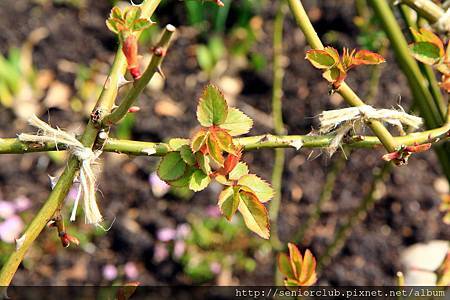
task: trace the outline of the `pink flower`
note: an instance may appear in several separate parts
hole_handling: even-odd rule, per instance
[[[8,243],[12,243],[14,242],[16,238],[18,238],[20,234],[24,228],[24,224],[22,220],[19,216],[15,215],[12,215],[4,221],[5,222],[0,223],[0,239]]]
[[[8,201],[0,200],[0,217],[5,219],[15,214],[15,207],[13,203]]]
[[[179,240],[175,242],[173,253],[174,257],[178,259],[179,258],[184,254],[186,247],[186,245],[184,241]]]
[[[156,172],[152,172],[154,173],[151,173],[148,180],[150,185],[151,185],[152,192],[155,196],[159,198],[163,196],[170,190],[170,186],[159,178]]]
[[[220,273],[221,269],[221,265],[217,262],[212,262],[210,265],[210,269],[212,273],[216,274],[216,275]]]
[[[16,212],[20,212],[24,211],[28,209],[32,206],[32,202],[31,201],[28,197],[24,196],[18,196],[14,201],[14,205]]]
[[[127,262],[124,267],[124,270],[126,277],[132,280],[136,279],[139,275],[139,272],[137,267],[135,263],[133,262]]]
[[[163,242],[167,242],[171,240],[174,240],[176,236],[176,230],[171,228],[166,227],[158,230],[157,235],[158,240],[162,241]]]
[[[154,250],[154,258],[155,262],[159,263],[167,258],[169,254],[165,245],[161,244],[156,244]]]
[[[103,276],[106,280],[111,281],[117,278],[117,273],[118,275],[117,269],[114,265],[110,264],[108,264],[104,266],[102,272]]]
[[[191,230],[189,225],[185,223],[184,223],[177,226],[176,233],[176,238],[178,239],[182,239],[186,238],[189,234]]]
[[[206,208],[206,213],[208,217],[216,218],[221,216],[220,210],[219,210],[218,206],[214,205],[211,205]]]

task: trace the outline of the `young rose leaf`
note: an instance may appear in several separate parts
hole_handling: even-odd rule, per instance
[[[347,75],[346,71],[344,71],[341,67],[337,66],[339,67],[334,67],[328,70],[327,70],[323,73],[323,77],[328,81],[333,84],[333,89],[338,89],[342,83],[345,79]]]
[[[187,139],[177,138],[173,138],[168,141],[168,144],[171,150],[175,151],[179,151],[183,146],[189,145],[189,140]]]
[[[352,61],[352,65],[356,66],[361,65],[374,65],[378,64],[386,62],[385,61],[385,59],[380,55],[376,53],[366,50],[361,50],[355,53]]]
[[[294,279],[288,279],[284,281],[285,286],[289,287],[290,286],[297,287],[302,285],[296,280]]]
[[[216,86],[212,85],[208,85],[203,92],[198,105],[197,110],[197,118],[200,124],[205,127],[210,127],[216,125],[218,126],[224,123],[226,120],[228,112],[228,108],[226,100],[221,92]]]
[[[270,184],[253,174],[249,174],[241,177],[238,181],[238,185],[240,185],[248,189],[254,193],[256,195],[260,202],[264,203],[268,201],[273,197],[274,193],[274,192]]]
[[[188,187],[192,176],[194,172],[196,169],[193,168],[189,166],[188,165],[187,169],[183,175],[179,179],[167,182],[170,186],[179,188],[184,187]]]
[[[225,176],[229,174],[236,166],[239,162],[241,158],[242,154],[242,149],[236,150],[236,153],[234,154],[228,154],[224,162],[224,166],[217,171],[217,175],[218,174]]]
[[[122,19],[122,13],[121,9],[117,6],[113,7],[110,13],[110,17],[111,19],[113,18]]]
[[[249,170],[247,164],[243,162],[239,162],[232,170],[228,175],[230,180],[238,180],[249,173]]]
[[[227,117],[224,123],[219,126],[220,128],[228,130],[229,134],[232,136],[237,136],[245,134],[249,132],[253,125],[253,120],[239,110],[235,108],[229,108]]]
[[[222,167],[224,163],[224,158],[219,143],[213,138],[212,138],[210,134],[209,136],[206,143],[209,155],[218,165]]]
[[[187,145],[183,145],[179,150],[182,158],[185,163],[191,166],[195,165],[197,163],[196,158],[190,147]]]
[[[150,27],[154,24],[151,20],[147,19],[140,18],[140,19],[135,20],[132,25],[131,28],[132,31],[141,31],[146,29]]]
[[[125,20],[127,27],[131,29],[134,22],[139,19],[141,15],[141,11],[140,7],[134,6],[128,6],[125,10],[123,17],[124,21]]]
[[[123,22],[119,19],[113,18],[111,18],[106,21],[106,24],[109,30],[116,34],[119,34],[121,28],[123,28]]]
[[[168,181],[173,181],[178,179],[182,177],[186,170],[187,166],[180,156],[179,152],[170,152],[163,157],[159,165],[157,173],[161,180]]]
[[[199,152],[195,153],[195,154],[198,166],[205,174],[209,175],[211,172],[210,160],[208,156],[202,154],[202,153]]]
[[[428,42],[418,42],[411,44],[409,47],[411,51],[413,56],[419,61],[426,64],[431,65],[433,65],[439,62],[442,56],[440,52],[440,49],[435,44]]]
[[[221,192],[219,196],[219,200],[218,204],[221,212],[227,219],[227,220],[231,221],[232,216],[235,214],[238,208],[240,200],[239,193],[239,189],[237,188],[238,189],[231,187],[227,187]]]
[[[226,130],[219,129],[213,128],[215,129],[210,129],[210,138],[214,139],[215,143],[218,145],[221,150],[231,154],[236,154],[236,150],[234,145],[233,142],[232,136],[225,131]]]
[[[289,257],[284,253],[280,253],[278,256],[278,267],[281,273],[287,277],[288,278],[295,278],[295,275],[292,268]]]
[[[421,28],[419,32],[413,28],[410,28],[416,42],[420,43],[421,42],[430,43],[436,46],[439,50],[440,57],[444,55],[444,46],[442,40],[436,35],[432,32],[424,28]]]
[[[308,50],[306,53],[306,58],[315,68],[322,69],[329,69],[336,65],[339,61],[339,58],[337,61],[335,56],[333,56],[329,51],[331,50],[325,51],[327,50],[318,50],[312,49],[314,50]]]
[[[314,284],[316,282],[317,278],[315,270],[316,268],[316,260],[308,248],[305,252],[303,259],[299,280],[303,286],[310,286]]]
[[[204,189],[208,186],[211,181],[210,177],[207,175],[201,170],[196,170],[192,175],[189,184],[189,189],[195,192],[198,192]]]
[[[270,235],[270,230],[269,219],[267,211],[265,207],[258,199],[253,193],[248,192],[240,190],[239,195],[240,200],[239,202],[238,209],[242,215],[245,223],[248,228],[260,236],[265,239],[269,239]]]
[[[299,278],[301,273],[302,267],[303,258],[299,250],[296,245],[292,243],[288,243],[289,254],[290,258],[291,265],[293,272],[295,275],[295,279]]]
[[[209,136],[209,133],[203,129],[199,131],[193,136],[191,144],[191,148],[193,152],[197,152],[205,145],[207,140]]]

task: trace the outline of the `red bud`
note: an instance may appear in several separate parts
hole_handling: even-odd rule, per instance
[[[140,111],[140,107],[137,106],[133,106],[129,108],[128,111],[130,113],[134,113]]]
[[[142,76],[141,75],[139,68],[138,53],[138,42],[136,36],[132,34],[128,35],[123,44],[123,46],[122,50],[126,58],[129,72],[133,77],[134,79],[138,79]]]
[[[432,144],[431,143],[427,143],[425,144],[410,146],[405,147],[406,151],[414,153],[420,152],[424,152],[430,149]]]
[[[60,235],[60,239],[62,243],[63,247],[67,247],[71,244],[69,243],[75,243],[73,244],[79,245],[79,240],[77,238],[70,235],[65,232],[61,232]]]

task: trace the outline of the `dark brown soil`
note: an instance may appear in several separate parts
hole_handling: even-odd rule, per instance
[[[143,263],[139,279],[144,284],[188,284],[189,280],[183,275],[180,264],[169,258],[160,263],[152,261],[157,229],[186,222],[188,213],[199,212],[207,205],[215,203],[216,195],[212,189],[201,192],[188,201],[169,195],[160,200],[153,196],[147,181],[148,174],[155,168],[157,158],[120,158],[108,154],[103,160],[104,168],[99,184],[103,195],[101,206],[108,221],[117,218],[111,229],[106,234],[93,238],[96,252],[89,254],[76,248],[65,251],[61,248],[54,254],[34,249],[30,255],[33,259],[27,260],[27,270],[21,268],[14,279],[13,284],[106,284],[100,272],[104,263],[121,264],[131,260]],[[386,193],[363,222],[354,227],[347,243],[320,276],[320,284],[343,285],[393,285],[396,272],[400,269],[399,260],[400,251],[409,245],[434,239],[450,239],[450,231],[442,222],[438,208],[440,199],[433,187],[435,180],[442,176],[435,154],[431,151],[414,157],[408,166],[394,169],[386,183]],[[90,7],[81,10],[65,5],[43,7],[26,0],[2,0],[0,4],[0,49],[3,54],[12,46],[18,46],[24,41],[31,29],[41,26],[48,28],[51,34],[36,47],[34,59],[38,68],[48,68],[55,71],[59,80],[73,86],[74,75],[58,71],[57,62],[62,59],[88,65],[94,58],[106,62],[110,61],[116,42],[103,24],[110,8],[108,1],[88,1]],[[137,115],[137,122],[132,132],[132,139],[162,141],[170,137],[187,137],[196,126],[195,103],[204,83],[199,82],[195,88],[186,86],[186,77],[199,71],[189,47],[196,42],[195,36],[182,34],[189,30],[183,26],[164,64],[167,80],[163,93],[187,109],[180,118],[160,117],[153,110],[157,96],[148,95],[140,99],[141,112]],[[337,101],[329,102],[328,88],[317,71],[304,60],[305,40],[289,15],[285,31],[285,52],[289,59],[284,85],[285,91],[283,114],[289,134],[306,134],[317,124],[316,115],[322,110],[336,108]],[[309,150],[287,150],[283,186],[283,196],[278,227],[281,240],[288,242],[306,219],[313,204],[318,200],[326,174],[340,154],[330,159],[324,155],[309,161]],[[335,229],[350,212],[358,205],[370,186],[373,169],[382,165],[380,158],[382,151],[357,150],[353,152],[344,169],[339,175],[332,199],[306,243],[300,245],[302,249],[309,247],[319,257],[334,236]],[[49,191],[47,174],[51,174],[60,168],[52,162],[44,168],[40,162],[41,154],[30,154],[25,156],[5,155],[0,157],[0,190],[4,197],[13,199],[15,195],[25,194],[33,200],[36,211],[44,201]],[[354,37],[359,33],[351,20],[355,13],[352,1],[305,1],[309,9],[320,10],[321,14],[314,22],[321,36],[331,29],[337,31],[342,46],[357,47]],[[238,75],[245,85],[243,91],[237,98],[236,106],[249,105],[270,115],[271,83],[270,63],[264,73],[247,70]],[[372,103],[378,107],[392,107],[401,96],[403,107],[411,106],[411,99],[405,78],[397,68],[393,55],[388,53],[388,67],[383,69],[378,95]],[[258,264],[254,273],[237,273],[239,284],[269,285],[273,283],[273,262]],[[273,151],[264,150],[245,154],[244,160],[249,162],[254,172],[269,180],[274,156]],[[270,5],[264,11],[264,38],[254,47],[271,62],[271,39],[274,10]],[[0,137],[12,137],[25,126],[14,121],[13,112],[0,107]],[[161,10],[160,21],[186,25],[181,2],[173,1]],[[352,72],[347,82],[362,95],[366,93],[369,73],[365,68]],[[67,127],[71,121],[80,122],[80,118],[64,111],[52,109],[50,113],[53,124]],[[86,270],[85,275],[74,278],[66,275],[80,262]],[[130,210],[139,211],[133,220],[138,226],[137,231],[129,231]],[[269,130],[257,121],[251,134],[263,133]],[[40,246],[55,233],[48,230],[39,239]],[[302,199],[293,199],[292,191],[301,188]],[[49,266],[53,272],[42,272],[41,265]]]

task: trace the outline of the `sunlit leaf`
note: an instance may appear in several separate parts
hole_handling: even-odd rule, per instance
[[[208,152],[210,156],[219,166],[223,166],[224,162],[224,158],[220,146],[215,139],[211,138],[211,134],[208,138],[206,143],[207,145]]]
[[[232,136],[224,130],[219,129],[215,129],[210,131],[210,138],[215,140],[213,141],[218,145],[221,150],[227,152],[227,153],[236,154],[236,150],[234,145],[233,142]]]
[[[253,174],[243,175],[238,181],[238,184],[249,189],[256,195],[260,202],[264,203],[268,201],[273,197],[274,193],[274,192],[270,184]]]
[[[228,108],[227,103],[222,93],[216,86],[212,85],[208,85],[203,92],[198,105],[197,110],[197,118],[200,124],[205,127],[209,127],[215,125],[219,125],[223,124],[226,120],[228,112]]]
[[[315,283],[317,279],[315,271],[316,269],[316,260],[308,248],[305,252],[303,259],[301,272],[300,273],[299,281],[301,282],[303,286],[309,286]]]
[[[208,156],[201,154],[203,153],[198,152],[194,155],[196,156],[197,163],[199,167],[205,174],[209,175],[211,172],[210,160]]]
[[[208,138],[209,134],[208,132],[204,130],[200,130],[193,136],[191,144],[191,150],[192,148],[193,152],[197,152],[205,145]]]
[[[187,139],[177,138],[173,138],[168,141],[168,144],[171,150],[175,151],[179,151],[183,146],[189,145],[189,140]]]
[[[374,65],[379,64],[385,62],[385,59],[380,55],[376,53],[366,50],[361,50],[357,52],[356,53],[352,61],[352,65]]]
[[[289,257],[284,253],[280,253],[278,256],[278,267],[281,273],[287,277],[288,278],[295,278],[295,275],[292,269],[292,268]]]
[[[189,185],[189,189],[195,192],[201,191],[207,187],[211,181],[210,177],[207,175],[201,170],[197,170],[192,174]]]
[[[245,175],[246,175],[250,172],[249,171],[247,164],[243,162],[239,162],[232,170],[228,175],[230,180],[238,180]]]
[[[163,157],[159,165],[157,173],[161,180],[168,181],[173,181],[178,179],[182,177],[186,170],[187,166],[183,160],[178,152],[170,152]]]
[[[252,119],[239,110],[235,108],[229,108],[227,117],[224,123],[219,127],[227,130],[231,136],[237,136],[248,133],[252,127],[253,123]]]
[[[334,58],[329,52],[325,50],[320,50],[314,49],[312,50],[308,50],[306,53],[306,58],[315,68],[322,69],[328,69],[336,65],[339,61]]]
[[[249,229],[265,239],[269,239],[270,235],[270,228],[268,215],[267,211],[265,207],[258,199],[255,195],[249,192],[244,191],[240,191],[239,194],[240,200],[238,208],[244,219],[245,224]]]
[[[420,43],[422,42],[426,43],[430,43],[436,46],[439,50],[439,55],[441,58],[444,54],[444,46],[442,40],[436,35],[432,32],[424,28],[420,28],[419,32],[413,28],[410,28],[416,42]]]
[[[295,276],[297,280],[300,276],[302,268],[302,264],[303,258],[299,250],[296,245],[292,243],[288,243],[289,255],[292,269]]]
[[[123,15],[123,19],[124,19],[128,28],[131,28],[133,23],[138,19],[140,18],[141,14],[141,8],[136,6],[127,6],[125,10]]]
[[[239,189],[237,189],[233,187],[227,187],[221,192],[219,196],[219,200],[218,204],[221,211],[224,216],[230,221],[232,217],[236,212],[238,208],[240,200],[239,193]]]
[[[146,29],[152,26],[154,23],[152,22],[148,19],[142,19],[142,18],[134,21],[131,27],[131,30],[136,31],[141,31]]]
[[[409,46],[413,56],[419,61],[426,64],[431,65],[435,64],[440,61],[441,57],[440,50],[436,45],[429,42],[417,42],[415,43],[414,43]]]

